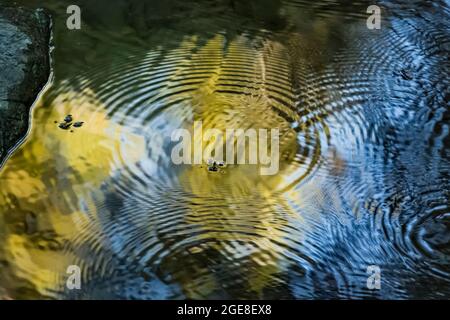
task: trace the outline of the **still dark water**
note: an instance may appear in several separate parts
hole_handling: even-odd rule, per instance
[[[0,171],[0,298],[101,298],[145,299],[216,298],[307,298],[450,298],[450,116],[449,101],[450,3],[446,1],[378,1],[382,11],[381,30],[367,29],[367,1],[238,1],[226,0],[206,1],[76,0],[82,11],[82,30],[72,31],[66,29],[66,7],[74,1],[19,1],[15,3],[49,9],[54,17],[53,80],[34,108],[31,131],[26,141],[12,156]],[[280,172],[274,176],[260,176],[255,166],[229,165],[220,174],[208,172],[204,166],[175,166],[170,159],[170,136],[174,129],[192,127],[192,122],[202,120],[204,128],[280,128]],[[73,291],[66,289],[67,267],[76,264],[82,269],[82,289]],[[60,121],[68,113],[86,124],[72,133],[58,128],[54,121]],[[373,264],[381,269],[381,290],[367,289],[367,268]]]

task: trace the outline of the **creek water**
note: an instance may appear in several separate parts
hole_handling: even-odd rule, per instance
[[[448,1],[381,1],[381,30],[371,30],[366,27],[368,1],[235,1],[231,0],[199,1],[78,0],[83,23],[80,30],[66,29],[67,7],[72,1],[19,0],[16,4],[49,9],[54,19],[52,80],[34,106],[29,135],[0,170],[0,296],[7,298],[113,298],[131,299],[230,298],[274,299],[357,298],[450,298],[450,132],[449,92],[450,8]],[[194,121],[202,121],[204,128],[233,129],[279,128],[280,132],[280,171],[274,176],[261,176],[256,165],[230,165],[219,172],[209,172],[205,166],[175,165],[171,159],[171,133],[178,128],[192,128]],[[81,290],[67,289],[68,266],[81,267]],[[381,289],[373,290],[367,286],[369,265],[380,267]],[[68,114],[85,125],[72,131],[58,129],[58,123]]]

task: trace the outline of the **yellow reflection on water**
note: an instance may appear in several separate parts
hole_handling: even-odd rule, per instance
[[[275,129],[279,129],[283,135],[279,153],[284,155],[280,164],[280,173],[272,176],[261,176],[260,165],[240,165],[229,163],[217,172],[208,172],[206,164],[187,166],[178,176],[182,189],[192,194],[192,199],[186,209],[185,223],[192,225],[194,231],[191,240],[186,246],[192,258],[189,258],[189,268],[180,268],[180,264],[163,266],[174,272],[182,285],[184,293],[191,298],[211,297],[236,279],[225,280],[227,275],[215,274],[210,271],[215,267],[223,264],[231,270],[240,270],[240,277],[246,278],[246,284],[240,284],[246,290],[239,292],[241,296],[263,297],[264,290],[274,282],[285,266],[283,262],[285,251],[290,250],[285,229],[289,218],[302,220],[289,206],[287,201],[275,192],[286,183],[282,170],[289,170],[291,156],[296,150],[296,135],[288,123],[274,112],[271,107],[272,100],[263,84],[248,95],[240,95],[218,92],[218,81],[224,70],[219,63],[213,75],[196,88],[194,93],[189,93],[192,97],[191,103],[194,121],[202,121],[203,132],[209,129],[216,129],[224,133],[228,129]],[[264,83],[267,75],[264,53],[254,49],[242,37],[231,43],[226,58],[219,56],[223,60],[238,58],[253,70],[253,78],[248,80],[254,83]],[[220,35],[209,41],[197,54],[210,62],[218,58],[217,53],[223,51],[223,40]],[[217,144],[223,144],[223,140],[204,140],[202,136],[195,136],[191,121],[184,128],[190,131],[194,141],[203,140],[203,148]],[[270,50],[276,50],[277,43],[271,43]],[[242,56],[239,52],[247,52],[249,56]],[[244,151],[248,154],[249,148],[248,143]],[[204,261],[209,261],[208,266],[204,266]],[[232,85],[233,80],[226,83]]]
[[[180,261],[181,256],[166,257],[163,262],[164,272],[176,274],[175,280],[187,297],[194,298],[209,297],[224,285],[222,276],[211,271],[213,265],[231,263],[227,271],[240,270],[238,277],[247,279],[246,290],[254,296],[262,297],[268,281],[274,281],[286,266],[290,248],[290,231],[286,230],[291,220],[302,221],[302,217],[291,206],[300,204],[302,200],[298,193],[277,194],[289,182],[289,173],[303,168],[300,161],[293,166],[294,158],[297,152],[297,133],[291,128],[291,124],[274,110],[274,104],[285,114],[293,113],[286,105],[290,98],[290,87],[281,88],[289,79],[281,79],[277,69],[278,93],[270,95],[267,82],[275,65],[287,69],[279,57],[271,62],[274,51],[282,57],[283,45],[267,42],[257,48],[243,37],[238,37],[224,49],[224,38],[220,34],[201,46],[189,61],[180,61],[181,66],[170,81],[178,86],[167,86],[160,95],[168,97],[158,102],[163,106],[182,97],[188,98],[191,119],[180,119],[187,129],[195,121],[203,121],[204,129],[280,129],[280,173],[273,176],[261,176],[259,165],[241,165],[229,164],[219,172],[208,172],[206,166],[186,166],[179,170],[169,165],[170,175],[176,172],[175,187],[190,195],[190,199],[179,199],[176,204],[184,208],[181,224],[187,231],[182,248],[191,254],[187,261]],[[15,294],[20,279],[30,282],[21,284],[45,295],[51,290],[60,290],[67,266],[79,260],[68,248],[74,241],[81,246],[88,239],[96,239],[95,245],[103,246],[106,236],[97,205],[105,202],[105,192],[101,190],[122,168],[158,165],[159,154],[148,163],[149,150],[163,150],[158,141],[146,141],[145,130],[132,132],[140,125],[123,126],[114,121],[114,116],[105,114],[109,107],[102,104],[91,89],[85,89],[80,92],[66,90],[48,103],[44,96],[34,110],[33,127],[27,141],[9,160],[0,173],[0,260],[8,261],[8,267],[0,273],[0,283],[4,283]],[[222,82],[222,89],[244,80],[257,85],[241,94],[220,90],[219,78],[226,75],[224,64],[232,65],[238,62],[246,66],[246,71],[234,79]],[[192,90],[176,91],[185,84],[179,78],[183,71],[205,70],[205,60],[214,72],[203,82],[185,85]],[[58,123],[71,113],[75,121],[85,121],[84,127],[65,130],[58,129]],[[196,40],[194,36],[179,45],[191,48]],[[218,260],[205,267],[204,261],[219,255]],[[144,185],[144,196],[150,197],[151,186]],[[301,234],[295,234],[296,241],[302,241]],[[151,122],[143,125],[152,130]],[[147,215],[156,214],[157,207]],[[180,268],[184,263],[190,268]]]
[[[74,257],[64,251],[65,242],[80,236],[86,232],[99,232],[92,220],[80,209],[82,201],[89,206],[89,213],[95,217],[95,206],[90,204],[92,195],[111,174],[120,163],[115,157],[121,140],[126,139],[129,147],[126,151],[129,159],[137,161],[145,150],[143,138],[130,132],[106,118],[104,106],[93,98],[93,93],[87,90],[82,94],[70,92],[59,95],[52,103],[47,105],[43,97],[35,107],[33,127],[27,140],[7,162],[0,175],[0,260],[7,261],[9,267],[0,273],[0,283],[5,284],[17,292],[23,279],[33,284],[23,286],[32,287],[42,295],[58,285],[68,266],[74,262]],[[76,121],[84,121],[84,125],[71,131],[59,129],[58,125],[69,112]]]

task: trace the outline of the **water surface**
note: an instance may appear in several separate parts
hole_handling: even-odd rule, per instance
[[[34,107],[31,130],[25,143],[13,154],[0,171],[0,296],[7,298],[105,298],[141,299],[222,298],[309,298],[450,298],[450,211],[449,56],[450,8],[447,1],[406,1],[382,2],[382,30],[369,30],[366,25],[368,3],[364,1],[204,1],[77,1],[82,10],[82,30],[69,31],[65,26],[66,10],[71,1],[45,1],[38,3],[52,12],[54,20],[53,79]],[[220,173],[210,173],[205,166],[175,166],[171,160],[171,133],[178,128],[192,128],[193,121],[203,121],[204,128],[280,128],[280,172],[274,176],[261,176],[257,166],[229,165]],[[67,266],[78,265],[82,271],[82,290],[66,289]],[[381,267],[381,290],[367,289],[367,267],[373,265]],[[69,113],[86,124],[73,132],[60,130],[56,123]],[[20,0],[19,5],[37,6],[33,0]]]

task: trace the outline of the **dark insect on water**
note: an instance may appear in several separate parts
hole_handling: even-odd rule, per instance
[[[72,125],[72,123],[63,123],[65,122],[59,124],[59,128],[63,129],[64,130],[68,130]]]
[[[413,79],[413,76],[411,70],[407,69],[402,69],[400,72],[401,77],[405,80],[409,80],[408,81]]]
[[[216,164],[212,164],[214,165],[208,167],[208,171],[213,172],[217,172],[219,169],[217,165]]]
[[[218,169],[221,168],[225,167],[225,163],[222,161],[214,161],[210,160],[208,163],[208,171],[212,172],[216,172],[220,170]]]
[[[81,128],[84,123],[83,121],[73,122],[73,116],[70,114],[69,114],[65,116],[64,121],[59,124],[59,128],[64,129],[62,130],[67,130],[72,127],[75,128]],[[56,123],[58,123],[58,121],[53,121]],[[73,130],[70,131],[73,132]]]

